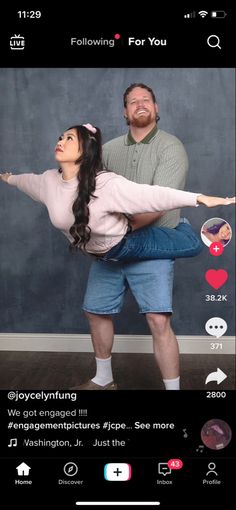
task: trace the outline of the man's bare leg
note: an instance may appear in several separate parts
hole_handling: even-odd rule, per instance
[[[96,363],[96,374],[92,381],[92,382],[101,386],[105,386],[113,381],[112,367],[111,362],[111,355],[114,339],[114,329],[112,320],[110,316],[106,315],[99,315],[93,314],[89,312],[84,312],[89,322],[93,346],[94,348]]]
[[[155,358],[160,369],[166,389],[179,389],[179,350],[178,343],[170,324],[170,314],[152,313],[147,313],[146,318],[148,323],[153,337],[154,351]]]
[[[111,355],[114,339],[114,329],[113,322],[111,316],[107,315],[99,315],[88,312],[84,312],[89,322],[91,334],[95,355],[96,357],[104,359],[109,358]]]
[[[154,355],[161,372],[166,389],[179,389],[179,350],[177,341],[170,324],[170,314],[148,313],[146,316],[153,338],[154,348]],[[111,367],[111,355],[114,339],[114,329],[111,317],[107,315],[98,315],[85,312],[90,325],[92,340],[97,363],[97,371],[96,375],[92,380],[95,382],[103,380],[109,382],[105,377],[107,376],[106,368]],[[111,374],[110,379],[113,378]]]

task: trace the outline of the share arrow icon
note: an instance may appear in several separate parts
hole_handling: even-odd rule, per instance
[[[207,384],[212,381],[216,381],[218,385],[222,382],[227,378],[227,375],[219,368],[217,368],[217,371],[209,373],[205,381],[205,384]]]

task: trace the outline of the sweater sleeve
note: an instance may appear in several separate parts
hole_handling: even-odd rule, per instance
[[[40,202],[44,202],[41,198],[41,189],[43,174],[38,174],[40,175],[29,173],[28,174],[12,175],[10,176],[8,180],[8,184],[15,186],[21,191],[28,195],[29,196],[34,200]]]
[[[128,180],[121,176],[117,176],[109,181],[109,189],[107,192],[108,212],[117,212],[129,214],[171,210],[177,208],[190,206],[194,207],[198,206],[197,201],[197,197],[202,193],[193,193],[155,185],[138,184]]]

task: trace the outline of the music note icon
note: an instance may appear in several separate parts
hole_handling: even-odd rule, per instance
[[[14,438],[9,440],[11,441],[9,442],[8,447],[16,447],[17,445],[17,440],[18,439]]]
[[[183,436],[185,438],[189,437],[188,436],[187,431],[187,429],[182,429],[184,433]]]
[[[196,448],[196,452],[198,452],[202,453],[204,449],[204,446],[203,445],[199,445],[197,449]]]

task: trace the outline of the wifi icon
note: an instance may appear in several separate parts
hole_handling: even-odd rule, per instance
[[[203,18],[207,16],[208,14],[208,12],[206,11],[202,11],[204,10],[198,12],[198,14]]]

